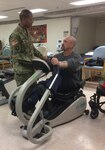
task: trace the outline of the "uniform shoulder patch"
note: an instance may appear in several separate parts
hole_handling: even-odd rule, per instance
[[[10,44],[13,46],[17,45],[18,44],[18,40],[15,38],[11,38],[10,40]]]

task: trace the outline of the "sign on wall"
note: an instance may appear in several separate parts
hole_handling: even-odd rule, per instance
[[[43,24],[45,25],[36,25],[31,27],[30,32],[33,38],[35,44],[36,43],[46,43],[47,41],[47,24]]]
[[[73,17],[75,16],[71,17],[71,35],[75,37],[77,36],[77,34],[79,27],[80,21],[80,17]]]

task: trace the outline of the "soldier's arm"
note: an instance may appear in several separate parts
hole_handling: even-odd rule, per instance
[[[12,53],[12,57],[15,57],[15,55],[21,53],[21,46],[19,41],[19,37],[16,35],[15,34],[11,34],[9,38],[9,42]]]

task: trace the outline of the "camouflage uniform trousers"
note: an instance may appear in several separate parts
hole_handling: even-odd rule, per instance
[[[31,71],[33,72],[27,72],[27,74],[16,74],[15,72],[14,79],[16,80],[17,86],[19,86],[26,82],[33,74],[35,72]]]

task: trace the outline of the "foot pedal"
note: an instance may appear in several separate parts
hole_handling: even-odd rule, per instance
[[[28,139],[27,132],[27,126],[20,126],[20,128],[22,135],[25,139]]]

